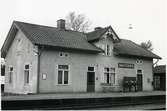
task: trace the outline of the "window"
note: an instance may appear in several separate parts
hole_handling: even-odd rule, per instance
[[[13,67],[9,67],[9,83],[12,83],[13,81]]]
[[[144,62],[141,60],[137,60],[136,63],[138,64],[142,64]]]
[[[68,57],[68,53],[65,53],[65,57]]]
[[[105,53],[106,56],[110,56],[111,54],[111,46],[107,44],[106,46]]]
[[[115,84],[115,68],[113,68],[105,67],[104,70],[104,82],[108,84],[111,84],[109,83],[114,84]]]
[[[60,52],[59,55],[61,57],[68,57],[69,55],[69,53]]]
[[[59,53],[59,56],[62,57],[63,55],[63,53]]]
[[[110,47],[107,43],[106,55],[110,55]]]
[[[137,74],[142,74],[142,70],[140,69],[138,69],[137,72]]]
[[[67,65],[58,65],[58,84],[68,84],[69,82],[69,66]]]
[[[29,65],[25,65],[24,74],[24,83],[27,84],[29,83]]]
[[[94,71],[94,67],[88,67],[88,71]]]

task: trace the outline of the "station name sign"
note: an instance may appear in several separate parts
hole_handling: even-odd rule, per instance
[[[134,69],[134,64],[126,63],[118,63],[118,68],[127,68]]]

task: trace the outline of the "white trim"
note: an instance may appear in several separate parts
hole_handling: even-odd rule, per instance
[[[8,68],[8,74],[7,83],[11,85],[15,84],[14,83],[14,69],[13,65],[9,65]],[[12,73],[12,78],[10,74],[10,71],[11,73],[10,68],[13,68]],[[11,78],[11,82],[9,82],[10,79],[8,78]]]
[[[110,68],[108,69],[112,68],[115,69],[115,72],[113,73],[112,74],[116,75],[115,76],[114,81],[115,79],[113,86],[116,85],[117,81],[116,79],[117,79],[116,73],[116,68],[111,66],[104,66],[103,69],[103,82],[105,83],[106,82],[105,79],[104,74],[108,72],[106,72],[105,73],[105,68]],[[108,73],[111,75],[111,73],[110,71]],[[111,82],[111,81],[110,80],[110,82]]]
[[[25,63],[24,66],[24,73],[23,80],[24,86],[26,86],[30,84],[30,63]],[[28,80],[28,84],[25,80],[25,71],[29,70],[27,71],[29,71]],[[25,69],[26,64],[27,65],[29,66],[29,69]]]
[[[70,85],[71,82],[69,81],[71,80],[70,73],[70,65],[68,64],[57,64],[57,71],[56,69],[57,73],[56,71],[57,76],[56,80],[57,78],[56,85],[61,86],[66,86]],[[62,76],[62,84],[58,84],[58,71],[63,71]],[[68,84],[64,84],[64,71],[68,71]],[[61,65],[67,65],[68,66],[68,70],[66,69],[59,69],[58,66]]]
[[[104,50],[105,50],[105,53],[104,54],[105,56],[112,56],[112,45],[111,45],[107,43],[104,46],[105,46],[105,49]],[[107,49],[108,49],[109,52],[108,52],[108,54],[107,54]],[[107,46],[110,46],[107,48]],[[109,49],[108,48],[109,48]]]

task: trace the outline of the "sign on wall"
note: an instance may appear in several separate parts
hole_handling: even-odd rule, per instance
[[[126,63],[118,63],[118,68],[127,68],[134,69],[134,64]]]

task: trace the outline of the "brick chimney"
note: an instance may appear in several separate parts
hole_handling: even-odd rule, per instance
[[[64,19],[60,19],[58,20],[57,21],[57,28],[61,30],[65,30],[65,20]]]

